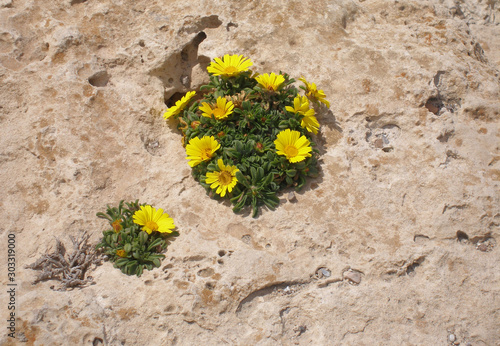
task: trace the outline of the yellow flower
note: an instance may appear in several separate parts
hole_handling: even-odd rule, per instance
[[[115,232],[118,233],[123,229],[123,226],[121,224],[122,220],[120,219],[114,220],[111,224],[112,227]]]
[[[313,100],[316,100],[323,103],[328,107],[330,107],[330,103],[326,100],[326,96],[323,90],[317,90],[315,83],[309,83],[304,79],[306,78],[302,77],[298,79],[303,82],[306,86],[307,91],[306,92],[307,97],[308,97]]]
[[[294,113],[298,113],[304,116],[301,122],[301,126],[305,128],[310,132],[317,134],[320,125],[318,121],[315,116],[314,117],[315,113],[314,109],[309,109],[309,102],[306,96],[298,96],[294,98],[294,107],[286,106],[285,109],[289,112]]]
[[[306,96],[296,96],[294,99],[294,107],[288,106],[284,107],[288,112],[295,113],[299,113],[303,115],[308,111],[310,111],[309,106],[309,102]]]
[[[140,206],[140,210],[136,211],[133,216],[133,222],[144,227],[141,229],[149,234],[150,234],[154,231],[157,231],[161,233],[172,233],[172,231],[175,227],[173,220],[167,213],[163,213],[163,209],[159,208],[158,210],[154,208],[149,205]]]
[[[218,97],[216,101],[216,104],[214,108],[208,103],[204,102],[202,104],[199,108],[202,112],[202,116],[210,118],[213,116],[215,119],[220,120],[227,118],[232,112],[233,114],[234,105],[232,101],[228,101],[224,98]]]
[[[271,75],[270,75],[266,73],[258,76],[255,78],[258,83],[268,90],[272,91],[276,91],[279,87],[285,80],[285,78],[281,75],[276,75],[275,73],[271,73]]]
[[[236,184],[238,179],[234,175],[239,171],[236,166],[225,166],[222,159],[218,158],[218,166],[221,171],[207,172],[206,177],[206,183],[209,184],[212,189],[217,188],[216,193],[223,197],[224,197],[227,191],[230,193]]]
[[[122,249],[118,250],[116,250],[116,255],[120,257],[125,257],[127,256],[126,252]]]
[[[191,98],[195,96],[196,92],[195,91],[191,91],[186,93],[186,95],[176,102],[174,106],[170,107],[164,114],[163,116],[166,120],[172,116],[179,114],[187,105],[190,102]]]
[[[292,163],[299,162],[303,160],[307,157],[311,157],[310,153],[312,150],[309,140],[305,136],[301,136],[300,132],[288,129],[281,131],[277,136],[277,138],[274,142],[278,155],[283,155]]]
[[[210,160],[213,156],[214,152],[220,148],[220,144],[217,142],[213,136],[204,136],[205,137],[201,138],[196,137],[190,140],[188,145],[186,146],[187,158],[185,159],[192,160],[187,163],[192,167],[193,167],[204,161]]]
[[[312,109],[311,108],[312,114],[305,114],[301,122],[301,126],[306,129],[306,130],[315,134],[317,134],[319,129],[320,125],[317,119],[314,115],[314,110]]]
[[[210,66],[207,67],[207,71],[212,74],[216,76],[220,75],[224,77],[232,77],[237,75],[242,72],[247,71],[249,67],[254,64],[247,58],[240,55],[229,55],[227,54],[223,56],[222,60],[219,58],[214,58],[215,62],[211,62]]]

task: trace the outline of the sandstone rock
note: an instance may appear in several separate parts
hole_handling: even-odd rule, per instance
[[[17,332],[33,344],[201,344],[373,344],[442,344],[451,331],[463,344],[495,344],[500,338],[498,327],[500,195],[499,109],[500,15],[494,1],[365,1],[343,0],[316,2],[293,1],[133,2],[91,1],[2,1],[0,5],[0,147],[2,239],[5,245],[9,231],[17,236]],[[332,106],[330,111],[317,114],[321,127],[317,142],[322,156],[321,175],[299,194],[296,203],[283,203],[274,211],[265,210],[257,220],[247,214],[234,215],[228,205],[208,198],[201,186],[192,179],[174,120],[165,122],[160,114],[187,91],[200,88],[209,78],[204,72],[211,59],[227,52],[249,56],[258,72],[286,72],[297,78],[303,76],[324,90]],[[52,291],[50,281],[31,286],[36,273],[22,268],[44,253],[56,237],[64,241],[86,229],[97,243],[106,224],[94,214],[123,199],[147,202],[165,209],[174,219],[180,235],[169,247],[161,268],[145,273],[141,278],[125,276],[106,262],[92,273],[96,285],[67,292]],[[350,285],[341,280],[344,268],[352,266],[365,274],[361,285]],[[316,268],[328,268],[332,278],[316,277]],[[6,268],[6,256],[1,256],[0,267]],[[9,344],[8,337],[2,334],[1,343]],[[6,287],[6,275],[0,281]]]

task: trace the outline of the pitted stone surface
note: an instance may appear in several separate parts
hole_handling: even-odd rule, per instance
[[[154,345],[289,344],[411,344],[444,345],[453,334],[457,343],[495,345],[500,338],[499,329],[500,154],[499,141],[500,95],[500,4],[495,1],[292,1],[43,1],[0,1],[0,108],[1,238],[6,245],[8,231],[17,234],[18,332],[30,344],[150,344]],[[192,178],[174,121],[166,121],[160,116],[179,96],[208,82],[206,67],[212,58],[228,53],[248,55],[259,73],[284,71],[297,78],[302,75],[325,91],[332,109],[317,116],[322,126],[317,140],[322,157],[321,174],[289,201],[285,192],[276,211],[264,210],[259,219],[233,214],[228,204],[209,199],[202,187]],[[161,268],[145,273],[141,278],[125,276],[107,262],[91,273],[96,285],[65,292],[53,291],[51,280],[31,286],[36,273],[24,268],[55,244],[54,236],[66,242],[82,229],[92,233],[96,244],[106,224],[94,214],[123,199],[147,202],[166,210],[174,219],[180,235],[169,247]],[[0,266],[7,268],[4,254]],[[2,334],[2,344],[10,341]],[[0,281],[6,287],[5,274]]]

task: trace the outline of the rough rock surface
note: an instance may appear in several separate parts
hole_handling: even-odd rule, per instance
[[[500,111],[500,3],[496,1],[449,0],[397,1],[381,0],[289,1],[182,1],[0,0],[0,188],[2,297],[7,302],[7,233],[17,234],[17,341],[9,339],[2,324],[1,344],[23,341],[28,345],[84,344],[217,345],[325,344],[336,345],[497,345],[500,338],[500,195],[499,115]],[[250,57],[259,73],[285,71],[296,78],[303,75],[326,92],[332,111],[320,115],[321,176],[296,195],[296,201],[288,202],[285,194],[277,211],[265,210],[259,218],[233,214],[228,204],[209,199],[191,175],[174,121],[166,123],[160,115],[181,94],[199,87],[207,80],[205,69],[211,58],[232,52]],[[22,266],[32,263],[55,244],[54,236],[66,241],[87,229],[97,243],[106,224],[94,214],[123,199],[145,201],[170,212],[181,235],[169,247],[161,267],[138,278],[125,276],[106,262],[91,273],[96,285],[64,292],[52,290],[52,280],[31,285],[37,273]],[[3,322],[9,317],[6,305],[0,307]]]

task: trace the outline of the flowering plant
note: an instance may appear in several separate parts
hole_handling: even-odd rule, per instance
[[[103,237],[97,248],[102,248],[103,251],[114,264],[115,267],[120,269],[124,274],[141,276],[144,269],[150,270],[161,265],[161,260],[165,257],[162,253],[169,244],[169,237],[180,235],[174,230],[175,226],[172,218],[161,209],[156,209],[149,205],[140,205],[138,201],[126,203],[122,200],[117,207],[110,207],[108,204],[106,213],[98,212],[97,216],[108,220],[112,229],[103,231]]]
[[[253,217],[257,216],[259,208],[264,205],[273,210],[279,203],[276,193],[287,187],[293,187],[298,190],[304,186],[307,177],[315,177],[318,173],[318,160],[319,154],[311,134],[317,135],[320,125],[315,115],[322,105],[330,107],[324,92],[301,77],[305,96],[299,95],[299,90],[292,84],[296,81],[286,73],[254,74],[248,69],[253,64],[248,58],[236,55],[226,55],[222,58],[215,58],[207,69],[210,74],[210,83],[199,88],[203,95],[196,96],[196,91],[190,91],[165,112],[164,119],[175,118],[179,121],[177,128],[183,133],[182,143],[186,148],[188,163],[193,169],[193,176],[206,188],[210,195],[230,199],[234,206],[234,212],[238,212],[248,205],[252,205]]]

